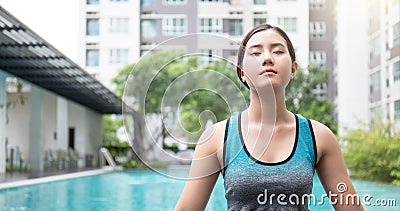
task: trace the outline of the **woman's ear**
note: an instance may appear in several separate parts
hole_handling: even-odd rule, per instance
[[[298,68],[298,64],[297,61],[293,61],[292,65],[292,69],[291,72],[293,76],[294,76]]]
[[[244,72],[242,72],[241,77],[242,82],[246,82],[247,77],[245,76]]]

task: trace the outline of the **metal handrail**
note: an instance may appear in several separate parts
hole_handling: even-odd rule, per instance
[[[102,154],[107,161],[109,165],[113,168],[120,168],[120,166],[118,166],[115,162],[108,149],[104,147],[101,147],[99,151],[100,151],[100,155]],[[100,166],[103,167],[105,166],[103,162],[103,159],[100,159]]]

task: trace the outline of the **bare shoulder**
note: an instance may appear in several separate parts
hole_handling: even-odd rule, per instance
[[[325,125],[315,120],[310,120],[313,128],[316,143],[317,149],[317,156],[318,154],[317,162],[319,161],[322,156],[332,150],[339,148],[339,144],[336,138],[336,137],[330,129]]]
[[[223,145],[225,130],[227,120],[223,120],[223,121],[218,122],[207,128],[205,130],[200,137],[196,145],[196,151],[200,151],[202,155],[209,155],[214,153],[218,151]]]
[[[329,136],[327,137],[331,136],[335,137],[332,131],[327,126],[322,123],[319,122],[315,120],[310,120],[313,128],[314,130],[315,135],[324,136]]]
[[[192,178],[196,178],[200,175],[210,175],[220,171],[222,168],[222,159],[223,145],[225,126],[226,121],[221,121],[205,129],[198,141],[197,141],[191,167],[190,174]]]

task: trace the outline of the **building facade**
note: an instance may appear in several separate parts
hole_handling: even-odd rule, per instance
[[[334,42],[336,27],[336,23],[332,12],[335,11],[336,4],[336,0],[310,0],[309,3],[309,65],[318,65],[321,69],[325,69],[330,71],[330,80],[327,85],[322,85],[315,90],[315,94],[327,97],[327,99],[333,103],[335,98],[337,97],[336,92],[337,94],[336,79],[333,71],[334,69],[334,63],[336,56],[334,53]],[[337,119],[337,115],[334,115],[336,121]],[[336,109],[334,106],[334,111],[336,114]]]
[[[369,122],[376,114],[395,120],[399,118],[400,103],[398,94],[399,68],[398,57],[399,23],[398,0],[370,0],[367,4],[360,0],[351,1],[337,0],[200,0],[193,1],[185,0],[112,0],[106,1],[88,0],[82,2],[82,17],[81,62],[86,69],[106,85],[110,84],[109,80],[126,64],[137,61],[139,57],[150,50],[163,50],[172,49],[211,55],[200,58],[205,62],[215,59],[213,56],[223,57],[235,64],[238,46],[244,34],[257,24],[268,23],[279,26],[285,30],[293,41],[300,67],[305,68],[310,64],[319,66],[330,71],[331,75],[329,83],[317,88],[316,93],[327,97],[334,105],[334,119],[338,121],[339,128],[359,128],[361,122]],[[196,34],[206,33],[225,38],[222,42],[211,42],[200,35],[169,42],[172,38]]]
[[[105,1],[93,0],[80,1],[80,17],[81,22],[80,26],[80,41],[79,64],[93,76],[100,81],[107,87],[112,89],[111,84],[111,80],[118,72],[122,68],[126,65],[137,61],[139,57],[139,52],[140,26],[139,22],[140,16],[139,11],[140,1],[132,0],[109,0]]]
[[[308,32],[309,12],[308,1],[302,0],[290,1],[276,0],[272,1],[260,0],[249,1],[241,0],[200,0],[196,1],[180,0],[143,0],[141,7],[141,41],[140,45],[142,54],[160,44],[164,41],[173,37],[196,33],[211,33],[217,36],[226,38],[226,40],[221,42],[217,41],[213,42],[208,39],[202,39],[201,35],[188,39],[188,43],[180,42],[175,45],[163,46],[162,49],[169,48],[186,50],[190,52],[196,51],[196,53],[213,55],[225,58],[235,62],[239,44],[244,34],[256,25],[264,23],[281,26],[289,35],[295,45],[298,58],[302,67],[307,67],[309,51],[308,44],[309,39]],[[285,10],[277,9],[279,8],[285,8]]]
[[[400,126],[400,43],[400,0],[368,0],[368,7],[369,16],[368,21],[368,68],[369,90],[369,107],[370,119],[373,123],[379,119],[384,121],[388,119],[396,123]]]

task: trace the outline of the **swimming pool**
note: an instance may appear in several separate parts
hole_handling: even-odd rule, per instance
[[[172,210],[184,186],[185,181],[171,178],[150,170],[131,170],[99,174],[90,176],[43,183],[3,189],[0,189],[0,210],[100,210],[133,210],[137,211],[144,210]],[[399,210],[400,198],[400,188],[387,185],[357,181],[353,181],[359,195],[370,194],[373,196],[371,203],[375,203],[377,199],[395,199],[398,206],[385,206],[383,210]],[[206,210],[226,210],[226,201],[224,197],[223,179],[219,178],[213,192]],[[317,178],[315,179],[313,194],[320,197],[324,192]],[[330,203],[326,203],[322,206],[310,206],[310,210],[332,210]],[[171,169],[166,171],[174,171],[174,176],[178,170],[183,175],[187,174],[187,169]],[[382,210],[382,207],[372,206],[367,206],[366,210]]]

